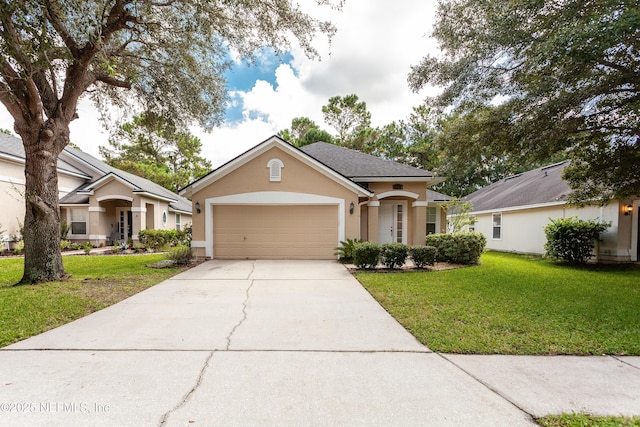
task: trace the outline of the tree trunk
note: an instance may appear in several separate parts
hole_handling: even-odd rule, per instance
[[[49,120],[43,128],[20,132],[25,150],[25,203],[26,209],[24,223],[24,248],[25,258],[24,273],[20,283],[32,283],[58,280],[66,276],[60,249],[60,215],[58,193],[57,160],[60,152],[66,144],[69,134],[68,125],[61,120]]]

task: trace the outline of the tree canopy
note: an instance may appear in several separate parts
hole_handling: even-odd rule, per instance
[[[99,151],[107,163],[112,166],[146,178],[166,188],[175,191],[185,186],[190,182],[208,173],[212,167],[211,162],[201,156],[202,143],[199,138],[192,135],[187,131],[178,129],[170,119],[148,112],[134,117],[132,121],[124,124],[113,134],[109,141],[111,148],[99,147]]]
[[[226,102],[224,75],[229,48],[246,59],[263,46],[270,46],[278,52],[287,51],[293,38],[310,57],[318,56],[311,42],[317,34],[333,34],[335,28],[329,23],[315,19],[303,12],[293,2],[277,0],[257,0],[213,1],[201,0],[151,1],[129,0],[40,0],[26,1],[0,0],[0,101],[14,118],[14,130],[22,139],[25,149],[26,204],[25,227],[25,270],[22,282],[55,280],[65,275],[59,248],[59,213],[56,163],[59,154],[69,142],[69,123],[78,117],[76,109],[81,96],[87,94],[105,115],[113,108],[123,107],[131,111],[151,111],[172,119],[177,124],[197,124],[209,129],[220,121]],[[341,7],[342,0],[317,0],[319,4]]]
[[[429,100],[430,104],[441,109],[453,107],[461,120],[476,121],[489,108],[495,116],[482,119],[490,129],[472,140],[462,139],[458,141],[467,153],[482,151],[498,158],[504,154],[539,161],[556,156],[568,156],[572,161],[564,175],[574,190],[571,198],[575,201],[631,197],[640,193],[640,155],[638,145],[640,137],[640,10],[637,1],[587,0],[552,1],[478,0],[442,0],[439,4],[433,35],[439,41],[442,55],[427,56],[410,71],[409,84],[416,91],[429,84],[443,87],[441,94]]]

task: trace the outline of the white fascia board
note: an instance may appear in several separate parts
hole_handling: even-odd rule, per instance
[[[136,191],[134,189],[133,193],[137,195],[141,195],[160,200],[170,202],[174,202],[179,200],[176,198],[169,198],[145,191],[140,190]]]
[[[565,205],[568,203],[565,201],[558,201],[556,202],[550,202],[528,205],[524,205],[512,207],[499,208],[487,210],[477,211],[472,211],[468,213],[471,215],[479,215],[492,213],[503,212],[517,211],[522,210],[542,208],[549,207]]]
[[[193,215],[193,213],[192,211],[188,211],[175,208],[169,207],[168,210],[169,212],[180,213],[180,214]]]
[[[397,176],[387,176],[385,177],[357,177],[351,178],[352,181],[357,182],[420,182],[424,182],[428,185],[434,185],[439,183],[444,182],[445,178],[435,177],[415,177],[407,176],[409,177]]]

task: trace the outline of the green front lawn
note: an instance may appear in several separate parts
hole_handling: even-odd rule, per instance
[[[489,252],[482,255],[482,265],[445,271],[398,273],[383,273],[361,272],[355,275],[381,305],[423,343],[431,349],[440,352],[487,354],[564,354],[597,355],[601,354],[640,355],[640,267],[636,265],[579,268],[557,265],[542,259],[513,254]]]
[[[23,276],[23,258],[0,259],[0,347],[5,346],[66,323],[111,305],[164,280],[181,271],[177,268],[157,269],[144,267],[145,265],[166,258],[161,253],[150,255],[118,256],[71,256],[63,258],[65,269],[72,274],[71,278],[64,281],[32,285],[13,286]]]

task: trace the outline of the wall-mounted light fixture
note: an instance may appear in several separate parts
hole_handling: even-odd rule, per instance
[[[200,204],[201,203],[197,202],[195,204],[196,213],[200,214],[201,212]]]
[[[624,207],[624,214],[625,216],[629,216],[632,212],[633,210],[633,206],[634,205],[630,204]]]
[[[355,206],[353,202],[351,202],[349,206],[349,213],[352,214],[354,213]]]

